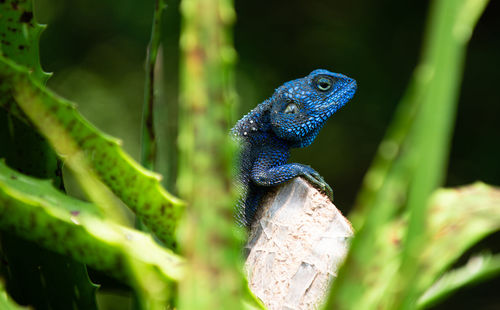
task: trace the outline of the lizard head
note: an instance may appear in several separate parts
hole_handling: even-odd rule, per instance
[[[353,96],[356,90],[356,81],[342,74],[334,73],[321,69],[312,71],[308,76],[287,82],[278,88],[270,99],[271,107],[270,116],[272,129],[277,136],[288,141],[292,142],[294,147],[303,147],[309,145],[314,139],[328,118],[332,116],[336,111],[347,103]]]

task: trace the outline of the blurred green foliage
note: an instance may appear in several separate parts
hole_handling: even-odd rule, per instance
[[[234,30],[235,47],[239,55],[236,80],[241,106],[233,121],[271,94],[274,88],[283,82],[306,74],[319,67],[350,75],[358,81],[359,89],[355,99],[329,122],[312,147],[294,152],[293,160],[313,165],[334,188],[337,205],[348,212],[381,139],[408,82],[418,59],[428,2],[372,1],[345,2],[323,0],[311,2],[293,0],[285,3],[281,1],[236,1],[237,18]],[[145,51],[150,36],[153,1],[40,0],[35,2],[37,21],[50,25],[42,36],[40,50],[43,69],[55,73],[47,85],[58,93],[79,103],[79,111],[104,131],[122,139],[126,150],[137,160],[140,156],[141,108],[143,97]],[[470,43],[458,109],[458,115],[445,184],[452,186],[479,180],[500,185],[500,145],[499,141],[500,125],[496,118],[500,111],[499,98],[496,88],[500,49],[500,5],[493,1],[480,21]],[[163,33],[163,88],[158,114],[159,158],[163,159],[177,145],[172,138],[167,139],[167,133],[175,131],[178,93],[180,13],[178,1],[167,2]],[[491,289],[499,285],[498,279],[469,291],[477,297],[471,301],[459,297],[437,309],[449,307],[460,309],[495,307],[500,303]],[[117,302],[108,302],[109,290],[118,289],[120,295],[125,291],[112,280],[100,278],[104,285],[98,300],[107,309],[122,309],[131,303],[128,297]],[[165,161],[159,161],[156,169],[167,176],[166,183],[173,185],[172,167]],[[498,250],[498,234],[473,250],[484,248]],[[75,193],[76,189],[69,185],[70,192]]]

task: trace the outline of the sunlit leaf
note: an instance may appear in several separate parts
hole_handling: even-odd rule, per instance
[[[53,188],[50,182],[25,176],[0,163],[0,229],[10,232],[37,243],[54,251],[70,256],[76,260],[108,273],[129,283],[133,287],[156,303],[164,305],[166,299],[169,295],[169,282],[179,280],[183,272],[183,260],[168,250],[160,246],[147,234],[117,224],[104,218],[97,207],[90,203],[80,201],[70,197]]]
[[[135,162],[121,147],[119,141],[103,133],[82,117],[80,113],[75,109],[75,104],[56,95],[38,84],[23,67],[19,66],[0,56],[0,77],[5,85],[9,85],[17,101],[29,116],[31,121],[37,125],[39,129],[53,144],[57,150],[57,142],[56,137],[49,136],[56,131],[50,131],[56,128],[58,133],[62,133],[73,141],[76,146],[103,182],[136,213],[139,218],[163,241],[171,247],[175,243],[174,232],[183,209],[184,203],[168,193],[161,185],[159,176],[145,169]],[[64,157],[72,154],[59,154]]]
[[[448,271],[435,282],[419,299],[418,307],[422,309],[433,305],[452,294],[459,289],[465,286],[469,285],[492,278],[500,273],[500,255],[483,254],[472,257],[465,266]]]

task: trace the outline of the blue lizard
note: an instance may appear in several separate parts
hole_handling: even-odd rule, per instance
[[[331,188],[317,172],[309,166],[297,163],[286,163],[290,155],[290,149],[305,147],[311,144],[328,118],[352,98],[356,90],[356,81],[344,75],[321,69],[312,71],[308,76],[287,82],[275,90],[274,94],[238,121],[231,131],[232,135],[236,136],[241,143],[239,176],[238,180],[244,192],[238,206],[238,220],[241,224],[249,226],[252,222],[261,200],[271,187],[285,182],[297,176],[302,176],[312,184],[333,199],[333,193]]]

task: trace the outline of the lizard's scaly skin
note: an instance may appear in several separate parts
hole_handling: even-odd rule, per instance
[[[291,148],[305,147],[311,144],[328,118],[352,98],[356,90],[356,81],[344,75],[321,69],[312,71],[308,76],[287,82],[275,90],[274,94],[259,105],[237,122],[230,132],[241,142],[240,167],[238,180],[244,192],[238,207],[239,212],[238,219],[242,225],[250,225],[263,196],[267,193],[271,186],[280,184],[297,176],[303,176],[316,187],[325,192],[333,199],[332,190],[319,174],[315,170],[308,166],[296,163],[287,163]]]

